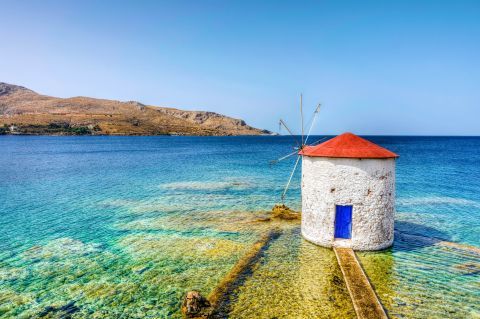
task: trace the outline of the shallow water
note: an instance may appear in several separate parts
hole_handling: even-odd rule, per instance
[[[293,144],[288,137],[44,137],[0,136],[0,318],[28,318],[44,315],[54,318],[70,313],[73,318],[179,318],[180,297],[189,289],[198,289],[207,295],[235,263],[265,231],[272,227],[284,227],[284,233],[270,245],[252,274],[236,292],[235,303],[231,305],[232,318],[273,318],[352,317],[353,311],[332,252],[302,240],[296,223],[260,223],[255,220],[265,216],[260,211],[269,209],[276,203],[293,165],[293,158],[272,167],[267,162],[290,152]],[[480,138],[372,137],[374,141],[400,154],[397,167],[397,236],[393,249],[377,253],[360,253],[359,257],[380,298],[392,317],[405,318],[479,318],[480,274],[474,270],[480,266],[480,256],[469,251],[438,244],[441,239],[480,247]],[[297,173],[287,197],[287,205],[300,209],[300,177]],[[436,243],[411,234],[437,238]]]
[[[339,267],[334,254],[332,250],[316,246],[302,239],[299,227],[287,231],[271,244],[265,255],[259,262],[251,277],[239,288],[231,312],[231,318],[315,318],[319,317],[328,318],[355,318],[355,313]]]

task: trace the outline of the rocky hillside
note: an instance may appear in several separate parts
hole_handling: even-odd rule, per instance
[[[253,135],[270,134],[269,131],[257,129],[247,125],[243,120],[231,118],[214,112],[194,111],[185,111],[172,108],[150,106],[134,101],[125,102],[84,97],[59,98],[42,95],[23,87],[0,82],[0,134],[96,134],[119,135]]]

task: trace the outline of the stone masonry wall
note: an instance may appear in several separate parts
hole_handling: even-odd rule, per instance
[[[304,156],[302,162],[302,235],[311,242],[328,247],[336,246],[352,248],[358,250],[377,250],[386,248],[392,245],[393,241],[395,206],[395,159],[359,159],[337,158],[311,157]],[[352,205],[352,240],[334,239],[335,205]]]

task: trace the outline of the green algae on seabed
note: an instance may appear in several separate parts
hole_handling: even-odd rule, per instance
[[[21,254],[21,262],[29,264],[27,273],[14,268],[0,268],[3,280],[15,280],[15,288],[25,290],[4,289],[0,295],[0,310],[7,317],[20,317],[29,318],[48,313],[51,318],[61,317],[65,314],[59,310],[71,305],[73,313],[69,314],[72,318],[114,318],[125,316],[132,318],[154,317],[159,318],[180,318],[180,303],[182,295],[188,290],[195,289],[207,294],[213,290],[236,263],[267,230],[277,227],[287,232],[266,250],[259,263],[254,265],[252,276],[234,294],[231,306],[231,317],[250,318],[253,310],[267,318],[272,310],[282,318],[310,318],[316,313],[329,313],[349,318],[353,310],[334,256],[330,251],[310,244],[301,239],[298,221],[268,220],[269,212],[223,212],[219,211],[190,214],[170,214],[117,224],[117,228],[132,232],[121,237],[111,249],[105,251],[99,245],[86,243],[70,238],[59,238],[31,248]],[[261,295],[250,295],[250,289],[266,289]],[[255,302],[255,307],[245,307],[246,299]],[[275,298],[268,298],[264,293],[275,292]],[[271,301],[281,301],[283,306],[279,308]]]
[[[49,318],[60,318],[64,313],[57,311],[73,303],[71,318],[145,318],[180,318],[180,301],[186,291],[196,289],[206,294],[212,291],[255,241],[267,230],[279,226],[285,233],[270,245],[253,269],[251,276],[233,293],[230,311],[232,318],[343,318],[353,318],[355,314],[333,251],[309,243],[302,239],[297,221],[266,220],[268,212],[216,212],[174,213],[119,223],[115,226],[125,232],[108,250],[97,244],[84,242],[71,238],[59,238],[34,246],[18,255],[17,261],[0,265],[0,316],[7,318],[34,318],[48,310]],[[418,243],[396,241],[393,251],[358,254],[363,266],[383,304],[393,318],[447,317],[451,318],[478,317],[477,294],[470,291],[479,291],[478,276],[466,274],[459,265],[474,264],[479,257],[445,246],[414,246]],[[440,276],[450,284],[434,280]],[[433,294],[430,289],[432,285],[437,287]],[[448,301],[439,305],[437,299]],[[413,254],[418,261],[412,261]]]
[[[426,245],[409,237],[405,237],[402,241],[396,240],[393,247],[387,251],[375,252],[357,252],[358,257],[378,296],[391,318],[480,318],[480,283],[478,274],[469,275],[458,269],[458,265],[473,264],[479,260],[479,256],[474,254],[467,250],[461,251],[443,246]]]
[[[3,287],[0,291],[0,317],[5,315],[14,313],[17,308],[23,307],[30,304],[34,301],[34,295],[30,293],[20,293],[12,289],[3,289]]]
[[[121,199],[108,199],[98,202],[100,208],[114,208],[133,215],[156,213],[194,212],[222,210],[226,207],[230,210],[248,211],[262,209],[267,209],[271,202],[272,198],[271,194],[255,191],[260,184],[262,189],[279,186],[275,183],[272,183],[265,180],[251,177],[247,178],[223,178],[213,181],[198,180],[196,181],[179,181],[157,185],[149,185],[150,191],[159,195],[140,199],[136,198],[130,198],[128,193]],[[268,203],[266,207],[257,203]],[[291,189],[297,189],[297,186],[292,185]],[[300,207],[294,207],[296,210]],[[244,198],[248,198],[247,202]]]
[[[50,253],[56,252],[59,241],[52,241],[43,246],[35,247],[33,257],[31,252],[25,253],[23,262],[28,262],[29,275],[16,276],[14,269],[2,269],[5,278],[11,279],[16,278],[15,286],[18,290],[2,288],[0,294],[0,311],[3,316],[13,318],[30,318],[37,317],[48,309],[50,318],[60,318],[62,314],[58,309],[73,303],[75,312],[71,314],[71,318],[117,318],[121,317],[136,318],[150,317],[159,318],[179,318],[179,301],[184,292],[193,286],[210,292],[248,246],[248,240],[244,243],[223,239],[152,235],[137,235],[127,235],[119,244],[125,254],[98,251],[81,254],[73,254],[62,256]]]
[[[212,290],[208,296],[208,300],[211,308],[210,314],[215,318],[221,318],[228,316],[233,293],[238,287],[243,285],[243,283],[250,275],[256,264],[270,244],[280,236],[282,232],[278,227],[269,231],[262,236],[260,240],[253,244],[248,251],[244,254],[230,271],[218,284],[213,291]]]
[[[180,212],[184,213],[193,212],[217,211],[222,210],[227,206],[232,210],[243,211],[251,211],[257,207],[248,207],[254,205],[245,205],[245,201],[237,196],[230,194],[217,193],[199,194],[194,192],[182,193],[173,192],[165,194],[161,196],[138,200],[133,199],[111,200],[105,200],[98,203],[98,207],[103,208],[113,208],[126,215],[137,215],[161,213],[176,213]],[[254,194],[249,196],[249,201],[254,202],[264,201],[266,202],[270,200],[269,195]],[[225,205],[222,203],[228,203]]]
[[[230,318],[257,318],[261,319],[282,318],[355,318],[355,313],[339,267],[334,254],[332,250],[316,246],[302,239],[299,227],[287,231],[271,244],[253,271],[251,277],[246,280],[243,286],[239,287],[234,294],[234,302],[231,306]]]
[[[206,294],[211,292],[258,238],[269,229],[279,227],[285,231],[265,252],[259,263],[254,266],[252,276],[234,291],[230,308],[231,318],[271,318],[354,317],[354,311],[340,271],[332,251],[309,243],[303,240],[299,231],[299,222],[269,219],[269,212],[225,211],[179,212],[130,218],[117,222],[116,228],[126,232],[109,250],[104,250],[102,246],[69,238],[58,238],[30,248],[19,255],[19,263],[0,267],[0,281],[6,287],[0,291],[0,313],[7,317],[31,318],[45,312],[45,309],[60,309],[74,302],[76,312],[71,314],[72,318],[115,318],[121,316],[131,317],[180,318],[180,299],[187,290],[196,289]],[[442,263],[458,254],[456,261],[447,267],[455,281],[463,278],[460,286],[475,290],[475,276],[461,276],[465,273],[459,265],[475,263],[470,254],[443,246],[410,248],[416,244],[397,242],[393,252],[360,253],[359,257],[379,296],[392,317],[437,317],[475,317],[478,313],[471,292],[456,291],[452,286],[445,295],[449,304],[438,307],[433,299],[443,297],[443,287],[438,288],[439,293],[429,294],[412,282],[417,279],[424,285],[430,285],[428,273],[441,271],[437,264],[430,262],[440,251]],[[401,264],[400,269],[413,268],[403,260],[406,254],[411,258],[412,254],[423,255],[423,262],[413,267],[417,277],[396,270],[396,264]],[[464,300],[471,300],[472,305],[462,305],[453,297],[459,295]],[[47,314],[53,318],[60,318],[63,313],[53,311]],[[114,204],[133,204],[128,201]]]
[[[117,228],[127,232],[105,247],[71,238],[58,238],[30,247],[8,264],[0,264],[0,314],[8,318],[32,318],[44,313],[53,319],[66,314],[62,309],[67,309],[71,318],[116,318],[120,317],[139,318],[149,317],[160,318],[180,318],[180,303],[182,295],[192,288],[208,293],[214,289],[223,278],[265,230],[279,223],[258,222],[266,213],[238,212],[200,212],[196,214],[170,214],[156,218],[117,224]],[[282,227],[294,227],[298,224],[285,222]]]
[[[201,232],[207,234],[214,234],[218,236],[237,236],[241,234],[248,237],[255,236],[275,227],[286,228],[298,226],[298,221],[285,221],[277,219],[269,220],[271,213],[266,211],[262,212],[234,211],[230,212],[220,211],[208,211],[206,212],[178,213],[163,214],[164,215],[134,220],[117,225],[118,228],[126,230],[147,231],[160,231],[173,230],[179,232],[183,232],[196,233]],[[181,223],[178,222],[181,218]]]

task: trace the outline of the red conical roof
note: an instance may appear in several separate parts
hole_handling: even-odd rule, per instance
[[[303,156],[320,157],[349,158],[396,158],[400,156],[363,138],[351,133],[344,133],[321,144],[314,146],[306,146],[298,153]]]

